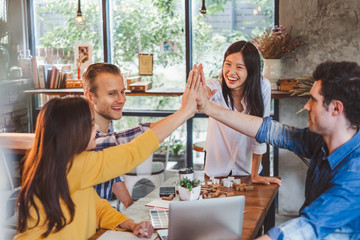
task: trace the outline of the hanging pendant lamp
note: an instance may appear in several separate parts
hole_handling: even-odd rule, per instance
[[[202,6],[200,10],[201,15],[202,14],[206,14],[205,0],[202,0]]]
[[[77,29],[81,30],[85,28],[86,24],[86,22],[85,18],[82,14],[81,9],[81,2],[82,1],[78,0],[78,8],[77,15],[75,19],[75,24],[77,28]]]

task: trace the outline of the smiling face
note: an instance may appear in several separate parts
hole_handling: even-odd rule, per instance
[[[115,120],[119,120],[122,116],[122,110],[124,105],[126,101],[125,90],[123,79],[121,75],[117,75],[109,73],[100,73],[96,78],[96,83],[97,87],[96,94],[91,93],[91,101],[93,104],[96,115],[108,121]],[[95,121],[98,121],[97,117]]]
[[[240,52],[236,53],[234,53],[227,56],[224,62],[222,71],[226,84],[231,91],[239,91],[243,89],[243,86],[246,80],[248,75],[247,68],[246,68],[243,56],[244,55]]]
[[[308,111],[308,119],[309,129],[314,132],[319,134],[322,135],[326,134],[331,127],[331,113],[328,108],[324,106],[324,97],[320,94],[321,92],[321,80],[317,80],[314,84],[310,92],[311,96],[307,103],[305,104],[304,109]]]

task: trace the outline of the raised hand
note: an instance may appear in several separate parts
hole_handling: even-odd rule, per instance
[[[204,75],[203,69],[201,69],[200,76],[200,78],[202,86],[203,89],[206,94],[207,98],[210,99],[217,91],[217,89],[215,89],[211,91],[209,87],[206,86],[206,83]]]
[[[199,94],[199,90],[201,85],[201,77],[200,75],[202,71],[202,65],[200,64],[199,66],[195,65],[194,66],[192,70],[190,71],[188,79],[184,93],[182,96],[182,102],[181,109],[188,111],[191,115],[191,117],[195,114],[197,107],[196,99]]]
[[[211,105],[212,105],[209,100],[208,94],[209,92],[207,87],[205,86],[207,85],[202,84],[202,86],[199,91],[196,100],[197,104],[197,108],[199,112],[204,113],[208,115],[208,113],[207,113]]]

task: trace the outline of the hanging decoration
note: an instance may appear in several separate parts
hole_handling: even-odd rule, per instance
[[[200,10],[201,15],[202,14],[206,14],[206,11],[205,0],[202,0],[202,6]]]
[[[75,19],[75,24],[77,28],[77,29],[82,30],[85,28],[86,24],[86,20],[84,16],[82,15],[81,8],[81,2],[82,1],[78,0],[78,8],[77,15]]]

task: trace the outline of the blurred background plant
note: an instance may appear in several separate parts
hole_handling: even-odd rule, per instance
[[[306,76],[304,77],[296,78],[297,82],[293,90],[290,90],[291,94],[291,96],[310,96],[310,91],[314,83],[314,80],[312,76]]]
[[[0,44],[2,44],[2,39],[6,36],[7,36],[8,31],[7,26],[7,22],[2,18],[0,18]]]
[[[284,26],[275,26],[271,29],[267,29],[261,34],[257,37],[253,38],[252,41],[256,46],[261,53],[264,59],[279,59],[291,53],[295,52],[297,47],[303,43],[298,37],[294,38],[291,35],[291,30],[288,32]]]
[[[172,141],[171,141],[169,149],[169,153],[173,155],[180,155],[184,153],[185,149],[185,142],[181,139],[176,139]],[[168,144],[169,143],[167,139],[166,141],[162,142],[160,147],[158,151],[158,152],[162,153],[166,153]]]
[[[291,94],[291,96],[308,97],[310,96],[310,91],[313,85],[315,80],[314,79],[312,76],[306,76],[304,77],[296,78],[297,82],[295,86],[294,85],[294,89],[289,91]],[[304,108],[303,108],[296,112],[296,114],[297,114],[305,110]]]
[[[7,73],[8,71],[10,58],[8,50],[8,24],[6,20],[2,18],[0,18],[0,79],[6,79],[7,77]]]

